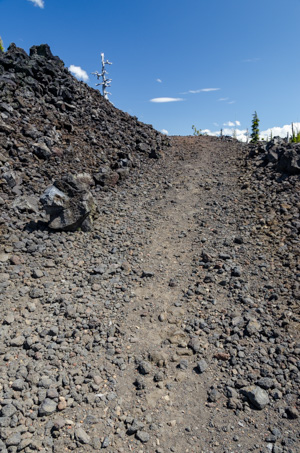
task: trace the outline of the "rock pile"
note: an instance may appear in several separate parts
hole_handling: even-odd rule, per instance
[[[33,214],[36,210],[38,199],[49,185],[55,180],[66,174],[77,175],[79,167],[81,173],[87,173],[91,184],[97,189],[116,186],[118,181],[127,177],[132,167],[138,167],[141,161],[149,157],[159,158],[163,150],[168,144],[168,139],[151,127],[140,122],[135,118],[117,109],[102,97],[99,91],[89,88],[84,82],[79,82],[72,76],[59,58],[53,56],[48,45],[33,46],[30,50],[30,55],[12,43],[6,53],[0,54],[0,181],[2,192],[1,198],[2,212],[0,222],[7,225],[15,221],[15,215],[29,210]],[[50,223],[54,228],[64,227],[51,218]],[[12,205],[16,197],[22,197],[17,207]],[[36,197],[35,208],[31,208],[33,197]],[[73,222],[67,219],[66,223]]]
[[[300,143],[287,143],[286,140],[279,137],[275,137],[270,142],[266,143],[259,142],[258,144],[251,145],[250,157],[259,156],[262,165],[266,165],[277,171],[290,175],[295,175],[300,174]]]

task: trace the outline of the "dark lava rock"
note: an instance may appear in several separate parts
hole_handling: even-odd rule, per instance
[[[49,227],[55,230],[74,231],[80,227],[84,226],[86,231],[91,229],[94,217],[97,211],[97,206],[91,193],[86,190],[79,190],[73,187],[67,182],[67,181],[61,180],[63,181],[56,181],[55,185],[48,188],[41,197],[41,201],[46,212],[46,213],[50,215]]]

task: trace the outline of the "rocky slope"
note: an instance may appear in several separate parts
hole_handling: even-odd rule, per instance
[[[51,56],[47,47],[33,48],[31,58],[13,46],[0,60],[3,99],[0,131],[1,187],[0,314],[0,451],[4,453],[31,452],[95,451],[165,453],[254,452],[297,453],[299,443],[299,371],[300,367],[299,306],[299,148],[280,142],[247,146],[230,139],[209,137],[171,137],[171,147],[163,147],[166,139],[151,128],[115,109],[96,92],[69,75],[59,60]],[[89,189],[100,210],[91,231],[52,231],[37,200],[53,180],[83,173],[89,175]],[[59,98],[62,94],[50,92],[58,76],[58,89],[65,85],[74,96],[73,101]],[[51,83],[40,83],[50,64],[54,73]],[[37,64],[41,69],[37,80],[25,70]],[[15,93],[20,90],[34,96],[34,102]],[[24,132],[33,127],[39,134],[33,137]],[[66,131],[62,124],[69,124],[73,127]],[[91,112],[98,108],[98,118]],[[36,151],[38,142],[43,152]]]
[[[149,126],[115,108],[101,96],[100,92],[90,88],[83,82],[79,82],[72,76],[59,58],[52,55],[48,45],[33,46],[30,50],[30,56],[23,50],[12,44],[6,53],[0,54],[0,86],[1,94],[0,113],[0,144],[1,148],[0,161],[2,165],[0,177],[1,186],[5,195],[1,197],[1,203],[5,206],[16,194],[20,197],[13,203],[16,214],[26,210],[37,211],[37,206],[32,195],[39,197],[49,184],[64,175],[81,173],[88,177],[88,185],[97,185],[98,191],[104,186],[115,186],[119,179],[126,178],[132,167],[138,167],[143,159],[159,157],[160,153],[168,143],[167,138]],[[2,223],[8,224],[11,218],[2,215]]]

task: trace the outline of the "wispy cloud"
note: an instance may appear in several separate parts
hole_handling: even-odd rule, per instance
[[[27,0],[33,3],[35,7],[36,6],[39,7],[43,9],[44,7],[44,0]]]
[[[254,63],[261,60],[261,58],[251,58],[249,59],[243,59],[242,62],[249,63]]]
[[[159,83],[162,83],[162,80],[159,78],[158,78],[155,80]]]
[[[89,77],[86,71],[81,68],[80,66],[70,65],[69,70],[77,79],[82,80],[86,82],[89,78]]]
[[[241,125],[240,121],[237,121],[237,120],[233,122],[231,121],[229,121],[225,123],[223,123],[223,126],[233,127],[235,126],[239,126]]]
[[[161,132],[162,133],[166,135],[170,134],[169,133],[166,129],[162,129]]]
[[[223,123],[223,127],[224,126],[232,127],[235,126],[235,123],[231,121],[227,121],[229,122]]]
[[[156,98],[150,99],[150,102],[157,103],[162,103],[175,102],[182,101],[185,99],[179,98],[163,97],[159,97],[161,98]]]
[[[227,104],[233,104],[237,102],[234,100],[230,100],[230,99],[229,97],[225,97],[223,98],[219,98],[218,101],[223,102],[227,102]]]
[[[180,93],[183,94],[195,94],[203,92],[211,92],[220,90],[220,88],[201,88],[203,89],[191,90],[190,90],[186,92]]]
[[[221,89],[219,88],[204,88],[202,89],[194,91],[197,92],[206,92],[217,91]]]

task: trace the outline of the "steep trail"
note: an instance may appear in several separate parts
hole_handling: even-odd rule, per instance
[[[222,150],[203,145],[200,149],[192,149],[184,154],[184,158],[174,171],[174,161],[167,162],[173,168],[166,168],[165,173],[169,175],[168,189],[163,197],[148,214],[152,219],[154,231],[150,233],[144,252],[143,267],[152,274],[142,286],[135,289],[136,301],[130,319],[134,324],[134,342],[131,349],[135,356],[160,350],[168,361],[166,377],[170,387],[175,384],[175,392],[163,388],[151,390],[145,401],[159,416],[160,421],[167,425],[157,440],[158,445],[168,445],[175,451],[182,452],[195,451],[217,441],[210,438],[209,426],[214,418],[214,411],[206,410],[207,389],[216,383],[215,372],[206,373],[205,386],[196,373],[186,379],[185,366],[189,362],[189,367],[196,368],[196,360],[191,360],[192,350],[185,348],[189,340],[181,329],[182,321],[189,316],[189,312],[201,313],[201,299],[192,307],[188,299],[183,299],[197,270],[193,258],[201,253],[204,243],[206,249],[216,248],[216,240],[226,240],[238,234],[238,218],[233,215],[234,205],[241,196],[239,183],[240,171],[229,163],[236,165],[235,156],[229,154],[221,156]],[[204,291],[218,297],[222,313],[227,309],[226,295],[206,285]],[[125,399],[129,398],[129,407],[134,407],[135,395],[126,385],[122,389]],[[207,344],[204,340],[201,356],[206,356]],[[182,346],[177,356],[175,351],[178,344]],[[124,382],[131,380],[125,373]],[[172,335],[172,345],[166,346]],[[182,360],[182,369],[177,369]],[[222,316],[217,309],[216,316]],[[223,171],[226,162],[227,171]],[[141,317],[138,321],[137,314]]]
[[[151,223],[142,251],[141,269],[145,276],[134,289],[135,301],[126,317],[126,324],[129,328],[128,347],[136,363],[124,373],[120,390],[126,402],[126,408],[133,417],[149,410],[159,426],[156,443],[163,446],[161,451],[188,452],[230,451],[249,451],[256,438],[253,429],[254,418],[244,424],[239,420],[232,420],[232,425],[228,424],[229,413],[221,407],[226,406],[226,401],[220,392],[225,382],[234,385],[230,378],[242,377],[246,374],[243,368],[251,373],[252,368],[245,365],[236,369],[227,365],[230,353],[224,350],[224,340],[230,331],[228,318],[237,332],[243,330],[243,315],[256,326],[256,310],[259,306],[259,300],[251,301],[251,296],[256,296],[259,288],[264,282],[264,276],[258,276],[255,260],[267,244],[249,237],[253,222],[248,221],[248,213],[253,210],[253,205],[248,204],[242,189],[246,175],[242,145],[224,146],[221,141],[214,145],[208,140],[195,145],[195,139],[173,138],[174,156],[161,164],[160,173],[168,175],[166,188],[161,197],[149,209],[143,203],[141,209],[146,211]],[[235,343],[240,358],[259,356],[259,348],[251,338],[241,334],[241,340]],[[136,388],[127,386],[134,375],[133,371],[140,362],[146,363],[146,370],[138,368],[143,379],[137,379]],[[147,367],[148,360],[154,364],[157,356],[165,363],[157,379],[153,374],[156,368]],[[188,321],[195,316],[200,318],[200,326],[193,335],[188,335]],[[198,373],[197,362],[204,358],[210,366],[203,375]],[[267,408],[264,415],[256,413],[256,421],[266,430],[264,419],[269,417]],[[250,308],[245,310],[239,299],[242,294],[249,297]],[[242,431],[238,422],[243,426],[243,437],[219,434],[223,432]],[[238,440],[237,450],[228,446]],[[216,275],[210,275],[211,269],[217,269]],[[195,339],[195,348],[191,347],[191,338]],[[147,199],[151,198],[151,193],[147,193]]]
[[[185,154],[185,160],[181,161],[177,168],[177,173],[172,175],[172,169],[166,169],[166,174],[171,175],[165,195],[156,203],[154,208],[148,210],[148,214],[152,219],[154,230],[146,241],[150,244],[144,248],[143,267],[153,273],[153,277],[149,278],[145,286],[136,289],[136,294],[140,304],[144,298],[154,300],[153,306],[157,315],[168,311],[182,295],[194,268],[193,261],[194,254],[201,253],[204,243],[206,248],[210,248],[212,241],[229,238],[238,231],[237,220],[233,221],[232,211],[234,203],[229,200],[237,201],[238,183],[239,173],[232,168],[224,175],[219,153],[214,154],[213,150],[203,147],[200,152]],[[206,237],[201,237],[201,223],[206,224],[204,228]],[[155,323],[155,327],[159,332],[161,328],[159,323]],[[141,337],[151,333],[142,331]],[[220,230],[217,237],[215,231],[219,226]],[[227,228],[231,223],[231,231]],[[223,159],[229,158],[222,155]]]

